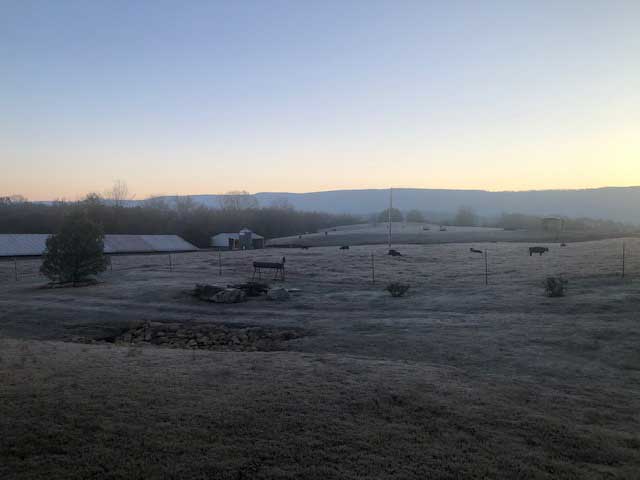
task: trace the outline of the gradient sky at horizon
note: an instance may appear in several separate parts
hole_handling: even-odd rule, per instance
[[[347,188],[417,187],[510,190],[640,185],[640,1],[439,1],[242,1],[238,2],[120,1],[0,1],[0,194],[22,194],[31,199],[78,198],[91,191],[104,191],[117,179],[124,179],[139,199],[153,194],[205,194],[232,190],[300,192]]]

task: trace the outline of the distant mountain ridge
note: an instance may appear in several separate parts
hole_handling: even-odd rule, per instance
[[[460,206],[471,206],[479,215],[490,216],[508,212],[538,215],[561,215],[571,217],[588,217],[640,224],[640,187],[606,187],[601,188],[574,190],[548,190],[495,192],[479,190],[422,189],[416,188],[393,188],[393,206],[404,211],[415,209],[432,212],[454,213]],[[340,190],[304,193],[270,192],[262,192],[254,194],[261,206],[268,206],[276,202],[286,201],[296,209],[304,211],[318,211],[334,213],[367,214],[384,210],[389,205],[389,189],[365,189],[363,190]],[[217,208],[220,204],[220,195],[191,195],[195,202]],[[162,197],[169,201],[175,197]]]

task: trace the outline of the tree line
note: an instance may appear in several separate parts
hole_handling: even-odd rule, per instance
[[[364,218],[356,215],[296,211],[285,199],[266,207],[261,207],[255,197],[244,191],[229,192],[221,197],[219,208],[212,208],[195,202],[190,197],[152,198],[139,202],[129,202],[133,198],[124,182],[116,182],[113,189],[102,195],[91,193],[82,200],[73,202],[59,201],[48,203],[34,203],[19,195],[0,197],[0,233],[54,233],[59,231],[66,216],[74,212],[83,211],[91,221],[99,225],[106,234],[175,234],[201,248],[209,246],[210,237],[218,233],[229,232],[238,232],[241,228],[246,227],[267,238],[273,238],[319,231],[330,227],[368,222],[373,224],[389,222],[389,209]],[[541,230],[543,225],[541,216],[507,213],[491,218],[480,217],[471,207],[460,206],[455,214],[430,216],[416,209],[405,212],[395,208],[391,210],[391,221],[396,222],[430,223],[463,226],[480,226],[512,229]],[[637,227],[614,221],[563,217],[563,229],[574,231],[625,232],[636,231]]]
[[[124,202],[114,202],[95,194],[89,194],[84,200],[74,202],[58,201],[50,203],[33,203],[17,197],[13,199],[6,197],[0,199],[0,233],[55,233],[59,231],[66,217],[75,212],[83,211],[89,220],[99,225],[106,234],[175,234],[201,248],[209,246],[210,237],[218,233],[237,232],[244,226],[267,238],[273,238],[313,232],[334,226],[361,223],[360,217],[319,212],[304,212],[295,210],[288,205],[261,207],[254,203],[246,206],[243,202],[247,198],[227,198],[227,205],[219,208],[212,208],[197,203],[188,197],[176,197],[171,204],[161,199],[151,199],[132,206],[124,206]]]

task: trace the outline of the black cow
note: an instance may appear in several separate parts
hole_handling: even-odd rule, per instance
[[[537,246],[535,247],[531,247],[530,246],[529,251],[531,257],[534,253],[538,253],[541,257],[545,252],[547,252],[550,250],[546,247],[541,247]]]
[[[391,249],[388,251],[388,255],[395,256],[402,256],[402,254],[396,250],[395,249]]]
[[[478,253],[482,254],[483,252],[482,250],[474,249],[475,248],[470,248],[470,252],[474,253]]]
[[[350,247],[348,245],[344,245],[340,247],[340,250],[349,250]]]

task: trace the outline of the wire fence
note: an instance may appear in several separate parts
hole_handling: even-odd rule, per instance
[[[335,247],[319,247],[307,249],[278,249],[218,252],[212,251],[154,254],[113,255],[108,270],[102,275],[108,278],[126,278],[143,279],[152,275],[171,276],[184,276],[185,280],[204,281],[209,283],[245,280],[254,276],[252,261],[279,261],[286,256],[286,283],[304,282],[309,285],[350,285],[383,284],[393,281],[403,281],[414,285],[427,284],[433,287],[445,288],[454,286],[465,287],[473,285],[539,281],[549,276],[576,278],[610,276],[631,279],[640,274],[640,239],[631,238],[571,244],[565,247],[550,244],[548,253],[530,255],[527,244],[513,243],[476,244],[474,249],[481,253],[470,251],[470,244],[395,245],[402,255],[397,257],[389,256],[385,245],[356,246],[343,251]],[[48,281],[40,272],[41,258],[6,258],[0,261],[0,283],[35,281]],[[272,280],[268,270],[260,276],[264,280]]]

